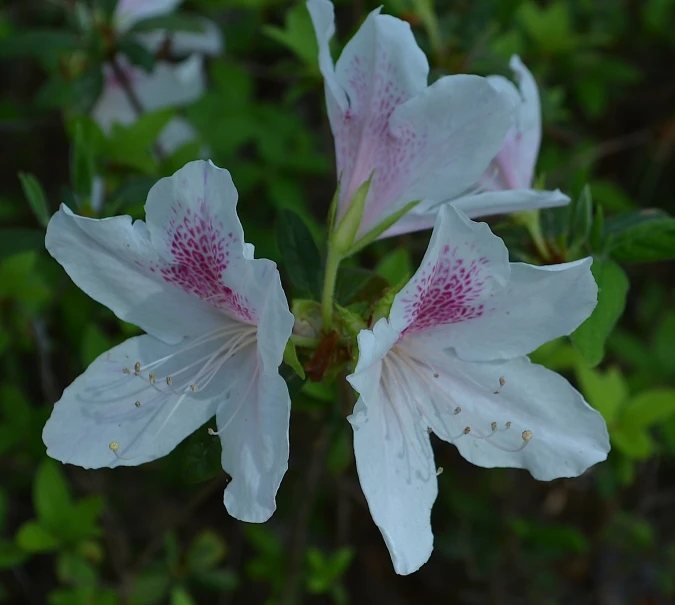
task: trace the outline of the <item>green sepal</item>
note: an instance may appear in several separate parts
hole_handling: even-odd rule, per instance
[[[297,351],[294,343],[289,339],[286,344],[283,357],[283,361],[290,367],[294,370],[297,375],[303,380],[305,380],[305,373],[303,368],[299,360],[297,355]]]
[[[362,330],[367,329],[367,324],[361,315],[348,308],[335,303],[335,309],[338,319],[346,334],[352,338],[355,339]]]
[[[405,207],[388,217],[365,235],[352,246],[344,255],[344,257],[350,256],[360,251],[366,246],[374,241],[387,230],[412,209],[419,204],[419,200],[408,203]]]
[[[409,281],[411,276],[406,274],[398,283],[387,291],[384,296],[377,301],[373,309],[372,319],[371,321],[373,325],[382,318],[388,317],[396,295],[405,287]]]
[[[365,207],[366,200],[368,195],[374,173],[371,173],[370,177],[357,189],[350,201],[347,211],[332,235],[331,241],[331,245],[336,254],[340,257],[344,257],[345,254],[352,246],[360,226]]]

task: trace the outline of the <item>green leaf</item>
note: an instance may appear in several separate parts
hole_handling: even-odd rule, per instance
[[[129,601],[133,605],[157,605],[163,602],[169,591],[171,583],[171,578],[166,570],[149,570],[135,576],[131,585],[131,593]]]
[[[293,290],[293,298],[308,298],[318,300],[321,295],[323,270],[321,256],[308,228],[302,221],[298,215],[290,211],[286,210],[280,212],[277,219],[276,230],[277,240],[286,274]]]
[[[71,180],[75,191],[81,196],[85,198],[89,197],[91,193],[93,180],[95,174],[93,148],[92,143],[86,137],[87,133],[83,124],[78,121],[75,125],[75,130],[72,150],[71,169]]]
[[[179,586],[175,586],[171,592],[170,605],[194,605],[195,602],[185,588]]]
[[[147,72],[151,72],[155,64],[155,55],[132,37],[126,37],[119,40],[117,47],[119,52],[127,57],[131,63],[140,67]]]
[[[263,31],[267,36],[285,46],[293,52],[308,66],[318,67],[318,49],[315,35],[310,16],[303,2],[299,2],[288,8],[285,17],[285,29],[271,26],[264,26]]]
[[[589,365],[594,366],[601,362],[604,356],[605,342],[624,310],[629,284],[628,278],[620,266],[611,261],[601,261],[596,259],[593,263],[591,270],[598,285],[598,303],[592,314],[572,335],[573,342]]]
[[[389,285],[385,279],[376,273],[367,269],[356,267],[340,267],[337,276],[335,290],[335,300],[341,305],[345,306],[358,301],[363,301],[370,302],[375,298],[379,298]]]
[[[0,540],[0,569],[10,568],[21,564],[27,559],[27,553],[12,542],[5,540]]]
[[[51,460],[44,460],[38,469],[34,484],[33,495],[34,503],[39,521],[44,527],[59,535],[71,521],[71,509],[73,504],[67,483],[59,465]]]
[[[34,250],[38,251],[44,249],[45,234],[43,230],[23,228],[0,228],[0,260],[6,257]]]
[[[70,527],[63,529],[67,531],[67,537],[72,541],[82,540],[88,538],[92,538],[100,536],[102,532],[99,523],[101,514],[103,513],[104,501],[102,495],[91,495],[75,503],[72,509]]]
[[[585,185],[578,199],[575,201],[571,210],[570,239],[573,243],[573,246],[583,245],[587,241],[590,234],[592,222],[592,197],[589,185]]]
[[[16,544],[23,550],[30,553],[45,552],[57,549],[60,545],[58,538],[48,530],[44,528],[38,523],[33,521],[29,521],[21,526],[18,531],[16,537]]]
[[[20,172],[18,175],[24,193],[36,218],[41,226],[46,227],[51,216],[48,205],[47,199],[43,189],[36,177],[29,173]]]
[[[226,554],[226,546],[224,540],[215,532],[207,529],[202,531],[192,542],[187,553],[187,565],[192,574],[197,574],[215,568],[224,558]]]
[[[610,436],[614,447],[630,458],[638,460],[643,460],[648,458],[655,452],[655,443],[645,428],[636,428],[623,425],[620,425],[612,428]]]
[[[205,586],[217,592],[229,592],[235,590],[238,584],[238,580],[236,575],[231,569],[215,569],[211,570],[200,571],[195,577],[196,580]]]
[[[62,584],[70,584],[82,586],[95,586],[97,579],[97,572],[95,568],[91,563],[81,556],[73,551],[66,550],[58,554],[56,568],[57,577]]]
[[[602,249],[604,225],[604,212],[601,206],[596,206],[589,237],[591,248],[594,252],[600,252]]]
[[[608,252],[615,260],[623,262],[645,262],[669,260],[675,260],[675,219],[659,211],[646,210],[620,218],[622,222],[614,221],[607,221],[606,232],[612,236],[608,241]]]
[[[196,483],[206,481],[222,474],[220,440],[216,437],[209,435],[206,429],[202,428],[191,435],[182,446],[181,465],[181,473],[183,480],[189,483]]]
[[[328,449],[327,456],[327,467],[330,472],[335,475],[340,475],[348,468],[353,458],[353,449],[351,431],[348,427],[342,426],[337,432]]]
[[[627,428],[632,427],[644,428],[652,426],[662,422],[675,415],[675,389],[657,388],[640,393],[630,400],[623,410],[621,417],[621,424]]]
[[[413,267],[410,252],[404,248],[397,248],[380,260],[374,271],[383,277],[392,285],[398,284],[402,280],[410,277],[413,272]]]
[[[613,367],[604,373],[589,368],[582,364],[577,364],[575,370],[576,376],[580,383],[582,393],[592,406],[601,413],[608,424],[612,423],[617,419],[620,408],[629,397],[628,386],[619,368]]]
[[[138,21],[130,28],[129,33],[135,33],[148,32],[158,30],[165,30],[171,32],[180,32],[204,33],[204,23],[202,19],[188,14],[177,12],[168,14],[152,17]]]
[[[303,368],[299,360],[297,355],[297,351],[294,343],[290,339],[286,344],[283,357],[283,361],[294,370],[297,375],[303,380],[305,380],[305,373]]]
[[[0,41],[0,58],[27,55],[50,58],[60,53],[76,49],[78,45],[78,37],[65,29],[34,29],[6,37]]]

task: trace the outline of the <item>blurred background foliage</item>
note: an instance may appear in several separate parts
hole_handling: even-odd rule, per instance
[[[320,243],[325,241],[324,219],[334,188],[332,142],[325,114],[313,32],[304,4],[278,0],[190,0],[157,27],[186,30],[198,14],[215,21],[225,36],[225,52],[209,61],[206,93],[187,107],[146,112],[132,125],[103,133],[88,115],[103,86],[102,63],[117,51],[149,71],[157,58],[127,36],[114,40],[87,18],[93,9],[111,15],[115,1],[5,0],[0,3],[0,131],[2,150],[0,181],[0,602],[59,605],[292,603],[641,604],[675,603],[675,270],[675,227],[668,213],[675,211],[675,79],[675,0],[388,0],[384,10],[409,21],[432,66],[432,77],[459,72],[508,74],[508,58],[518,52],[540,82],[544,119],[544,141],[537,174],[574,198],[568,209],[490,219],[493,229],[508,242],[514,260],[552,263],[592,254],[601,297],[597,313],[570,339],[551,342],[534,354],[535,360],[568,376],[608,421],[613,447],[609,460],[577,479],[538,483],[521,471],[480,469],[466,464],[451,446],[435,440],[437,463],[444,468],[433,519],[437,545],[429,563],[411,577],[395,577],[385,546],[371,520],[355,474],[349,428],[334,384],[289,378],[293,396],[290,469],[278,495],[279,510],[267,525],[241,524],[226,515],[220,495],[228,480],[218,468],[219,443],[200,430],[167,458],[139,468],[88,471],[48,461],[39,435],[62,389],[100,353],[137,332],[79,291],[44,250],[44,226],[61,201],[90,217],[124,213],[141,218],[146,192],[155,181],[204,153],[231,171],[239,191],[242,222],[259,255],[278,260],[294,295],[304,299],[307,267],[296,264],[282,235],[295,229]],[[363,265],[374,272],[344,272],[338,293],[348,305],[400,281],[420,260],[429,234],[416,234],[378,243],[362,253]],[[154,145],[159,132],[179,113],[196,128],[197,138],[167,155]],[[375,2],[337,2],[339,47],[344,44]],[[92,203],[93,175],[104,178],[103,202]]]

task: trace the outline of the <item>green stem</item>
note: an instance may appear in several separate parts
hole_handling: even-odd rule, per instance
[[[322,316],[324,329],[327,333],[332,329],[333,301],[338,269],[341,259],[336,253],[331,244],[329,243],[325,272],[322,302]]]
[[[310,348],[314,348],[322,341],[318,338],[306,337],[294,334],[292,334],[290,338],[291,342],[297,347]]]

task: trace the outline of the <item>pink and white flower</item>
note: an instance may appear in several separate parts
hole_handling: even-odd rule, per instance
[[[597,287],[590,271],[591,259],[544,267],[509,262],[507,249],[485,224],[472,222],[449,204],[441,207],[427,252],[416,274],[395,298],[389,315],[358,335],[359,360],[348,380],[360,396],[351,417],[358,474],[373,517],[382,533],[398,574],[412,573],[428,560],[434,545],[429,516],[437,494],[437,472],[428,432],[454,444],[466,460],[482,467],[511,467],[527,469],[538,480],[577,476],[594,464],[605,459],[610,447],[605,421],[562,376],[529,361],[526,355],[545,342],[570,333],[589,316],[596,304]]]
[[[534,174],[542,136],[540,99],[537,85],[531,73],[518,56],[511,57],[510,66],[519,85],[519,89],[509,80],[501,76],[489,76],[488,80],[494,88],[513,99],[513,104],[517,107],[512,124],[501,149],[478,181],[469,190],[450,203],[465,212],[470,218],[537,208],[547,208],[569,204],[569,197],[557,190],[549,191],[532,189]],[[438,209],[436,205],[427,203],[419,205],[401,219],[386,235],[391,235],[433,227]]]
[[[330,54],[329,43],[335,31],[333,4],[328,0],[310,0],[306,3],[314,25],[319,48],[319,66],[324,77],[327,109],[334,138],[340,188],[335,225],[344,217],[357,189],[372,176],[372,180],[356,237],[357,241],[414,201],[425,207],[436,205],[460,195],[476,183],[501,148],[512,122],[513,99],[492,86],[487,79],[471,75],[454,75],[441,78],[429,87],[427,82],[429,67],[426,57],[416,43],[408,23],[381,13],[379,8],[371,12],[334,65]]]
[[[187,436],[215,416],[222,445],[222,466],[232,477],[223,500],[231,515],[248,522],[264,522],[275,510],[275,495],[287,467],[290,400],[287,387],[278,371],[293,323],[274,262],[254,258],[236,213],[237,193],[230,174],[208,162],[192,162],[170,177],[160,180],[151,190],[145,207],[147,223],[124,216],[97,220],[77,216],[64,206],[50,219],[45,246],[80,288],[123,320],[140,326],[147,334],[130,339],[100,356],[64,392],[42,432],[50,457],[87,468],[139,465],[166,455]]]

